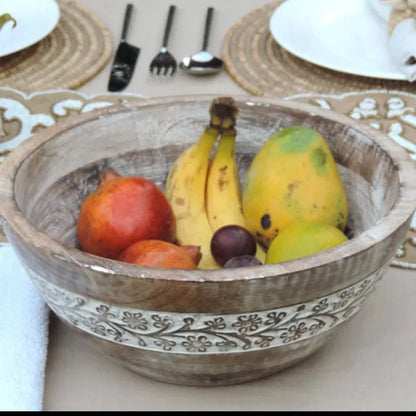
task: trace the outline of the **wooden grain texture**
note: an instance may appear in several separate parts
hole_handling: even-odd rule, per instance
[[[235,385],[271,375],[294,365],[305,357],[311,355],[326,343],[332,334],[325,333],[311,340],[299,342],[295,349],[293,345],[262,351],[249,351],[243,354],[225,354],[220,356],[189,354],[178,355],[173,361],[170,354],[160,354],[127,347],[122,353],[116,350],[114,344],[94,338],[88,337],[80,333],[88,343],[120,364],[139,374],[164,382],[193,386],[216,386],[229,385],[231,379]],[[189,372],[188,368],[193,368],[193,375]]]
[[[371,286],[380,278],[406,234],[415,205],[415,169],[406,152],[385,135],[342,116],[304,104],[263,98],[234,97],[240,110],[237,126],[238,135],[236,149],[242,178],[255,153],[274,131],[295,124],[310,126],[320,131],[326,139],[337,161],[347,192],[350,208],[349,227],[352,237],[347,243],[316,255],[280,264],[234,269],[188,271],[146,268],[89,255],[77,249],[76,224],[80,203],[97,186],[99,173],[109,165],[124,175],[144,176],[155,181],[162,189],[169,168],[181,150],[195,141],[206,124],[212,96],[152,99],[104,109],[70,119],[65,123],[40,132],[9,155],[0,168],[0,212],[6,234],[50,306],[67,324],[74,325],[73,313],[97,314],[86,309],[88,299],[101,302],[94,310],[116,306],[123,316],[158,316],[162,314],[184,314],[183,319],[210,321],[217,315],[222,319],[230,314],[238,314],[237,323],[259,312],[279,310],[296,315],[293,308],[318,299],[323,303],[328,295],[337,298],[354,285],[371,280]],[[83,329],[105,353],[140,372],[162,380],[183,383],[188,378],[191,384],[230,384],[260,377],[285,367],[310,354],[339,325],[350,318],[346,312],[333,326],[326,327],[319,333],[312,332],[298,342],[291,341],[289,346],[277,345],[269,348],[252,345],[253,351],[245,358],[245,351],[235,352],[236,372],[213,374],[206,380],[209,365],[218,373],[227,361],[223,353],[206,355],[200,369],[190,357],[185,349],[181,354],[153,351],[149,343],[144,349],[101,339],[96,330]],[[70,299],[81,304],[71,307],[71,316],[57,297]],[[354,288],[354,314],[363,301],[360,290]],[[264,366],[253,365],[263,353],[267,355]]]

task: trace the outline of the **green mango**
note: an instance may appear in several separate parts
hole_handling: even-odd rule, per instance
[[[318,253],[346,242],[348,239],[342,231],[332,225],[310,222],[296,222],[283,230],[273,239],[269,247],[266,255],[265,264],[276,263],[296,259]]]

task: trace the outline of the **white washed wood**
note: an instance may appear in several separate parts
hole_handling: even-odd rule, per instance
[[[83,199],[97,184],[98,172],[106,166],[112,166],[125,175],[142,175],[154,180],[162,187],[169,167],[181,150],[196,139],[207,122],[211,96],[151,99],[99,110],[66,121],[36,134],[7,157],[0,168],[0,211],[7,237],[36,281],[49,282],[51,291],[55,286],[66,293],[106,305],[138,312],[196,315],[209,317],[235,314],[242,316],[284,308],[291,308],[347,290],[372,276],[380,278],[406,234],[415,205],[415,168],[406,152],[385,135],[340,115],[304,104],[262,98],[236,97],[239,109],[237,152],[242,177],[253,155],[275,130],[294,124],[308,125],[321,131],[333,151],[346,186],[350,207],[349,226],[354,236],[346,244],[316,255],[281,264],[213,271],[185,271],[145,268],[88,255],[76,249],[75,225],[79,206]],[[137,372],[169,382],[207,385],[243,382],[278,371],[300,360],[319,348],[340,325],[291,343],[261,350],[236,352],[229,356],[214,354],[188,356],[187,352],[169,353],[147,350],[105,340],[85,330],[81,333],[105,353]],[[62,318],[64,312],[51,303],[44,289],[45,298]]]

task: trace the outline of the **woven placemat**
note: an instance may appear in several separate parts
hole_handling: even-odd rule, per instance
[[[16,88],[27,93],[48,89],[61,88],[76,89],[96,75],[105,65],[112,55],[113,43],[110,31],[99,19],[86,8],[75,1],[65,0],[58,0],[60,11],[60,20],[55,29],[45,38],[36,44],[19,52],[0,58],[0,86]]]
[[[341,93],[373,89],[396,90],[416,92],[416,84],[412,84],[406,81],[395,81],[355,76],[327,69],[310,63],[296,57],[277,44],[269,30],[269,20],[276,7],[285,0],[278,0],[254,10],[247,15],[241,18],[227,31],[222,44],[222,56],[227,72],[240,86],[253,95],[282,97],[295,94],[314,93]]]

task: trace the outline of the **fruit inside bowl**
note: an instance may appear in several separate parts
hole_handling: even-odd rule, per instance
[[[241,192],[238,161],[235,152],[237,132],[238,109],[232,97],[219,97],[212,101],[209,111],[209,121],[193,144],[185,148],[171,165],[163,189],[159,188],[153,181],[143,177],[123,177],[110,167],[101,173],[98,187],[82,202],[77,223],[77,235],[80,248],[89,253],[123,261],[134,258],[133,263],[156,267],[190,268],[188,263],[161,261],[166,257],[167,243],[177,245],[171,249],[198,249],[198,262],[191,268],[212,269],[241,265],[256,265],[291,260],[320,252],[347,241],[344,233],[348,216],[348,201],[339,171],[331,151],[322,135],[311,127],[291,126],[274,133],[262,146],[249,165]],[[149,256],[139,256],[139,249],[144,250],[151,249],[153,259],[160,253],[160,259],[152,264]],[[237,260],[229,262],[233,257],[252,256],[252,262]],[[136,255],[119,256],[126,250]],[[146,245],[145,240],[151,240],[152,244]]]

